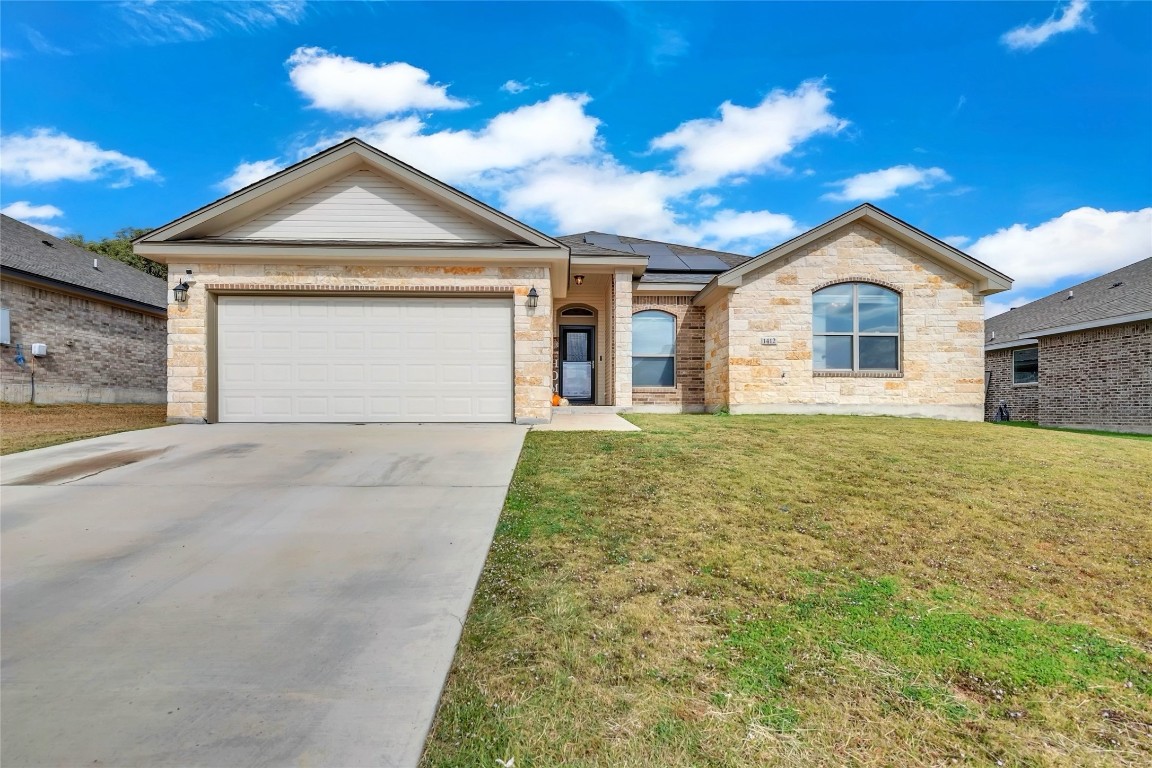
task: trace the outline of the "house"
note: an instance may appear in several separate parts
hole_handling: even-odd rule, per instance
[[[985,367],[987,389],[985,415],[991,421],[1002,404],[1012,420],[1034,421],[1044,425],[1152,434],[1152,257],[1000,314],[986,321]]]
[[[0,344],[0,399],[7,402],[66,403],[163,403],[166,399],[167,290],[165,281],[110,258],[106,258],[9,217],[0,214]]]
[[[555,238],[538,231],[353,138],[165,225],[136,241],[136,253],[169,264],[171,286],[187,297],[169,305],[169,418],[178,421],[481,421],[539,423],[551,419],[553,396],[623,410],[895,414],[981,420],[983,412],[983,298],[1011,286],[1008,277],[870,205],[863,205],[755,258],[597,232]]]

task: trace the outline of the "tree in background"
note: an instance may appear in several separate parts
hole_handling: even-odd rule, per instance
[[[95,241],[88,241],[80,234],[68,235],[65,240],[91,251],[122,262],[151,275],[162,278],[167,278],[167,266],[135,254],[132,248],[132,240],[148,233],[151,229],[128,227],[116,231],[113,237]]]

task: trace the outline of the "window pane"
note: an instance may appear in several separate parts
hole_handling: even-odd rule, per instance
[[[813,365],[815,370],[843,370],[852,369],[852,336],[814,336],[813,341]]]
[[[1017,384],[1032,383],[1038,382],[1038,348],[1028,348],[1030,349],[1017,350],[1013,352],[1013,382]]]
[[[589,360],[589,334],[581,332],[569,332],[565,334],[566,346],[566,351],[565,360],[575,362],[584,362]]]
[[[670,387],[675,385],[674,358],[668,357],[664,358],[633,358],[633,387]]]
[[[830,286],[813,294],[813,333],[818,334],[833,332],[853,332],[852,303],[852,284]]]
[[[897,337],[893,336],[860,336],[859,341],[860,348],[859,357],[860,370],[898,370],[898,350]]]
[[[632,335],[634,355],[672,355],[675,351],[675,318],[667,313],[656,311],[643,311],[633,315],[633,326]]]
[[[859,308],[859,331],[863,333],[899,333],[899,296],[894,292],[879,286],[867,284],[858,284]]]

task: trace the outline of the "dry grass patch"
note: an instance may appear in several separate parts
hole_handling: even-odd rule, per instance
[[[124,431],[155,427],[165,425],[166,406],[127,404],[32,405],[2,403],[0,407],[0,454],[8,454]]]
[[[422,765],[477,766],[512,757],[522,766],[659,766],[1045,764],[1136,765],[1152,759],[1152,443],[976,424],[884,418],[636,416],[643,433],[537,433],[529,434]]]

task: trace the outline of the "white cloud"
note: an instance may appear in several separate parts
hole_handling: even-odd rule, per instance
[[[27,134],[11,134],[0,137],[0,173],[6,181],[19,184],[66,180],[86,182],[110,177],[113,186],[126,186],[134,179],[158,179],[158,173],[143,160],[116,151],[103,149],[93,142],[78,140],[54,129],[38,128]]]
[[[270,2],[253,2],[239,1],[216,3],[198,2],[124,2],[119,5],[120,18],[128,35],[144,43],[153,44],[200,41],[234,31],[249,33],[275,26],[281,23],[297,24],[305,16],[306,4],[304,0],[274,0]]]
[[[468,106],[466,102],[449,97],[446,86],[429,83],[429,72],[404,62],[395,62],[376,65],[336,54],[319,47],[300,47],[293,52],[286,62],[292,84],[303,95],[309,99],[312,107],[342,114],[364,117],[377,117],[420,109],[456,109]]]
[[[261,180],[275,173],[285,167],[278,160],[269,159],[250,162],[242,162],[238,164],[231,175],[217,184],[218,188],[230,193]]]
[[[49,220],[63,216],[63,211],[54,205],[34,205],[27,201],[16,201],[2,208],[0,212],[58,237],[62,237],[67,233],[64,227],[47,224]]]
[[[1034,291],[1064,278],[1098,275],[1152,256],[1152,207],[1134,211],[1107,211],[1082,206],[1029,229],[1028,225],[1016,224],[980,238],[967,249],[968,253],[1014,278],[1018,290]]]
[[[962,249],[972,241],[971,237],[957,235],[955,236],[950,236],[942,237],[941,240],[946,243],[958,249]]]
[[[71,55],[71,51],[56,45],[50,41],[41,33],[37,30],[27,25],[22,25],[25,36],[30,46],[39,53],[50,55]]]
[[[786,214],[765,210],[740,211],[724,205],[725,181],[732,184],[749,175],[783,169],[782,161],[810,137],[838,132],[846,123],[831,113],[830,91],[818,81],[807,81],[793,91],[776,90],[750,109],[725,102],[719,117],[685,122],[652,142],[652,149],[670,153],[654,169],[638,170],[610,153],[599,133],[600,120],[587,111],[591,100],[586,94],[560,94],[498,114],[477,128],[435,130],[422,116],[409,114],[373,121],[302,144],[295,157],[240,164],[222,185],[227,190],[354,136],[439,179],[461,187],[504,210],[551,232],[574,232],[593,229],[755,253],[801,231],[798,223]]]
[[[926,189],[943,182],[951,181],[951,177],[942,169],[937,167],[921,168],[910,165],[900,165],[889,168],[860,174],[832,183],[839,186],[841,190],[823,195],[824,199],[844,202],[886,199],[897,195],[901,189],[908,187]]]
[[[652,149],[675,151],[674,161],[681,174],[696,177],[703,183],[711,183],[732,175],[784,169],[780,161],[800,144],[820,134],[835,134],[849,124],[831,113],[830,90],[821,81],[811,80],[803,83],[794,91],[773,90],[755,107],[745,108],[726,101],[720,106],[720,118],[707,118],[688,121],[651,142]]]
[[[585,107],[591,99],[584,94],[557,94],[543,101],[498,114],[479,130],[455,130],[430,131],[420,118],[413,116],[383,121],[323,139],[303,152],[307,155],[354,135],[433,176],[450,183],[463,183],[488,173],[518,169],[552,158],[586,156],[595,152],[597,127],[600,121],[586,113]]]
[[[47,220],[63,216],[63,211],[55,206],[51,205],[34,205],[27,201],[16,201],[0,209],[0,213],[23,221],[32,220]]]
[[[530,85],[513,79],[509,79],[501,86],[500,90],[504,91],[513,95],[521,93],[531,88]]]
[[[1042,24],[1026,24],[1011,30],[1001,37],[1001,42],[1010,49],[1030,51],[1042,45],[1055,35],[1083,28],[1091,29],[1091,22],[1087,15],[1089,5],[1088,0],[1070,0],[1057,18],[1056,11]]]

